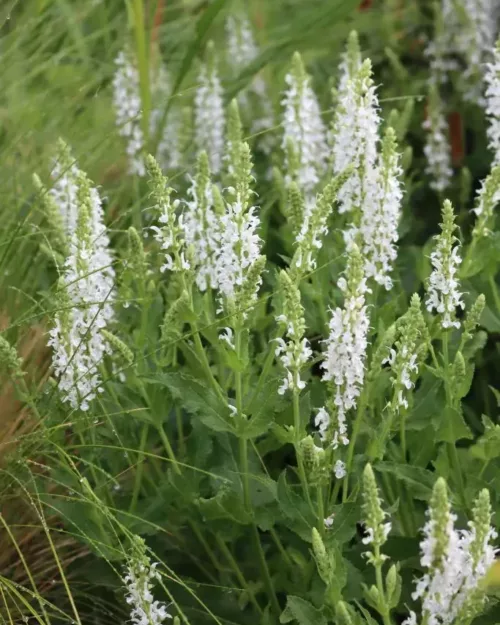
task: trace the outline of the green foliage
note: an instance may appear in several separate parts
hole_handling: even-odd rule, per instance
[[[0,623],[130,623],[123,578],[126,567],[136,562],[139,579],[149,561],[155,562],[153,599],[167,606],[175,624],[395,625],[417,608],[411,596],[427,507],[436,522],[434,568],[445,566],[451,503],[464,527],[475,527],[471,550],[475,567],[500,507],[499,349],[500,316],[498,203],[500,167],[491,165],[484,110],[464,95],[464,77],[452,74],[444,89],[429,81],[429,61],[422,48],[424,30],[431,37],[445,27],[428,2],[403,3],[381,0],[363,9],[357,0],[275,0],[268,2],[127,1],[25,0],[0,6],[0,160],[0,418]],[[368,277],[358,231],[352,242],[346,235],[362,214],[339,213],[339,199],[351,180],[356,162],[335,176],[328,164],[313,195],[299,186],[302,146],[282,138],[284,76],[290,69],[299,84],[298,103],[307,83],[315,92],[330,147],[336,138],[341,61],[365,91],[376,84],[381,120],[377,149],[385,169],[400,154],[403,195],[392,291]],[[112,319],[99,333],[106,355],[91,370],[100,382],[87,410],[71,408],[51,365],[50,333],[57,318],[69,336],[70,312],[79,312],[62,285],[74,250],[80,272],[93,275],[94,189],[100,194],[116,283]],[[361,391],[346,408],[347,435],[332,439],[346,379],[323,382],[326,339],[353,310],[367,309]],[[201,62],[213,69],[217,57],[226,116],[222,172],[210,172],[210,144],[197,151],[193,118]],[[137,128],[142,130],[145,176],[130,173],[126,139],[114,120],[113,83],[118,52],[126,48],[137,72]],[[426,168],[424,119],[438,110],[460,116],[461,137],[454,136],[453,173],[447,189],[434,191]],[[196,278],[214,261],[198,233],[185,231],[194,203],[215,238],[239,228],[228,260],[214,254],[227,271],[242,263],[231,292],[210,276],[204,289]],[[447,278],[456,280],[465,306],[445,311],[428,303],[437,250]],[[470,596],[456,622],[496,623],[496,603],[484,601],[488,588],[482,583]],[[249,21],[256,47],[241,64],[230,52],[230,16]],[[74,192],[77,214],[75,237],[68,236],[60,206]],[[178,161],[169,167],[161,160],[161,141],[177,123],[177,138],[166,142],[167,155],[178,148]],[[99,323],[107,295],[92,305],[93,323],[79,340],[83,343]],[[80,168],[75,191],[59,185],[76,164]],[[332,417],[325,434],[320,427],[321,406]],[[245,220],[258,222],[253,235],[244,230]],[[455,270],[448,265],[455,253],[462,259]],[[161,92],[163,64],[170,78]],[[347,337],[344,346],[348,358],[354,339]],[[384,192],[389,197],[392,181],[386,176]],[[79,348],[65,362],[70,369]]]

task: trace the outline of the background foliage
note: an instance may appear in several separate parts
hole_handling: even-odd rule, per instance
[[[448,479],[453,502],[464,524],[478,489],[489,487],[497,519],[500,445],[496,372],[499,366],[500,300],[497,281],[499,236],[497,231],[478,248],[462,284],[468,308],[481,292],[487,299],[479,330],[466,349],[467,372],[461,407],[449,405],[442,380],[424,367],[406,422],[408,455],[402,459],[397,431],[382,458],[369,445],[378,435],[390,380],[382,373],[372,385],[367,415],[356,446],[350,490],[332,486],[324,516],[334,515],[333,527],[322,535],[334,561],[335,583],[325,584],[312,556],[311,529],[324,526],[316,500],[310,506],[299,487],[295,449],[285,427],[294,423],[290,403],[277,394],[280,371],[273,363],[266,379],[259,378],[274,332],[276,274],[291,255],[291,236],[282,212],[280,189],[265,173],[272,166],[281,167],[279,111],[285,76],[293,51],[300,50],[327,120],[331,120],[331,93],[348,31],[358,30],[364,56],[372,59],[384,119],[395,121],[405,168],[405,192],[395,289],[374,299],[373,341],[406,311],[410,295],[421,291],[430,271],[428,256],[439,224],[442,198],[430,189],[424,167],[422,122],[425,116],[428,69],[423,49],[432,31],[432,2],[333,0],[253,0],[247,5],[261,49],[258,59],[235,78],[224,64],[224,19],[236,6],[228,0],[129,1],[5,0],[0,9],[0,331],[18,351],[25,374],[22,383],[3,375],[0,399],[0,619],[6,623],[117,623],[129,619],[120,578],[132,535],[143,536],[164,573],[162,594],[173,614],[190,623],[337,623],[333,607],[340,598],[359,607],[360,622],[379,618],[363,599],[363,585],[374,582],[363,558],[360,480],[366,461],[371,460],[394,526],[385,551],[400,567],[404,590],[393,607],[396,623],[406,616],[415,575],[419,572],[418,534],[436,474]],[[222,77],[228,103],[259,71],[268,81],[277,123],[266,131],[278,141],[269,158],[255,150],[258,195],[268,264],[246,356],[232,362],[216,337],[225,324],[196,299],[192,312],[206,350],[231,397],[235,372],[242,371],[248,424],[237,432],[224,404],[210,388],[193,346],[192,318],[186,313],[177,335],[163,339],[160,330],[169,304],[169,283],[159,274],[161,259],[151,237],[143,238],[151,275],[146,293],[132,283],[136,305],[120,311],[116,334],[133,351],[133,364],[118,361],[126,376],[120,380],[108,362],[103,393],[84,418],[59,403],[55,385],[49,380],[50,352],[46,345],[56,306],[54,298],[57,270],[46,246],[48,235],[32,175],[36,172],[47,182],[58,137],[71,144],[76,160],[101,189],[118,272],[127,251],[127,230],[131,224],[141,231],[153,221],[148,182],[128,175],[124,148],[116,129],[111,94],[115,57],[128,41],[135,50],[150,50],[143,62],[152,65],[158,48],[173,78],[174,93],[165,104],[166,120],[171,106],[191,103],[196,84],[198,63],[210,38],[222,59]],[[448,101],[455,173],[450,193],[465,245],[470,238],[474,192],[490,170],[491,157],[486,148],[484,113],[451,92]],[[346,265],[336,222],[314,275],[303,286],[308,335],[319,352],[329,308],[340,301],[334,285]],[[311,431],[310,416],[325,396],[316,366],[300,403],[301,431]],[[188,140],[186,170],[169,172],[170,183],[182,196],[187,188],[186,171],[193,171],[194,151]],[[496,623],[500,616],[493,596],[480,623]],[[246,472],[238,459],[240,439],[249,447]],[[459,337],[453,335],[450,350],[457,350]],[[245,500],[244,475],[249,483],[249,500]],[[249,120],[242,119],[250,142]]]

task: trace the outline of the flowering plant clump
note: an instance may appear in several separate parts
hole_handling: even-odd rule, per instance
[[[499,9],[491,0],[280,2],[165,2],[58,2],[26,0],[11,7],[1,31],[0,153],[2,157],[0,251],[0,540],[0,623],[178,625],[491,625],[498,620],[498,527],[500,454],[499,387],[500,284],[499,227],[500,184]]]

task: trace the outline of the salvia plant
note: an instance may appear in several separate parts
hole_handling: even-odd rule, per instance
[[[500,319],[498,206],[500,202],[500,85],[499,10],[492,0],[320,2],[141,2],[125,3],[36,0],[12,6],[0,31],[2,90],[0,97],[3,217],[0,232],[0,535],[0,623],[178,625],[228,624],[365,625],[489,625],[500,621],[498,543],[500,444],[498,371]]]

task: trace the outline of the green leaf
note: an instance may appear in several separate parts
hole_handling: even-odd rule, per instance
[[[470,449],[472,456],[481,460],[488,462],[497,457],[500,456],[500,425],[495,424],[485,415],[483,415],[482,420],[484,427],[484,433]]]
[[[339,544],[347,542],[356,534],[356,525],[360,518],[360,508],[358,504],[352,503],[345,503],[333,507],[334,522],[332,527],[327,533],[326,541],[330,544],[330,541],[334,541]]]
[[[433,376],[426,374],[419,389],[415,392],[413,405],[406,419],[406,430],[421,430],[426,428],[432,421],[432,414],[439,412],[444,408],[445,402],[445,394],[444,394],[441,380],[437,380]]]
[[[327,622],[322,610],[318,609],[311,603],[299,597],[288,594],[286,606],[280,617],[280,623],[288,623],[295,621],[299,623],[299,625],[327,625]]]
[[[280,398],[278,393],[279,379],[274,379],[267,382],[264,386],[258,397],[258,401],[252,403],[257,407],[249,420],[238,428],[238,436],[249,439],[257,437],[267,432],[273,423],[275,413],[274,409],[278,404]]]
[[[198,380],[190,376],[180,373],[169,373],[161,376],[160,380],[169,388],[172,394],[180,400],[182,406],[189,412],[198,416],[203,423],[209,428],[218,432],[235,432],[235,426],[230,415],[228,405],[223,402],[213,391],[205,386]]]
[[[280,508],[288,521],[288,526],[304,540],[310,543],[311,539],[311,529],[316,523],[316,519],[313,515],[309,506],[302,494],[301,486],[293,487],[287,483],[286,474],[286,470],[279,476],[277,494]]]
[[[435,480],[435,475],[430,471],[417,467],[390,462],[380,462],[375,465],[375,469],[379,472],[388,473],[401,480],[407,485],[412,496],[417,499],[429,500]]]
[[[451,406],[447,406],[441,414],[434,419],[434,424],[437,430],[436,435],[436,440],[454,444],[458,440],[466,438],[467,439],[473,439],[472,434],[469,428],[466,424],[461,413],[458,410]]]

